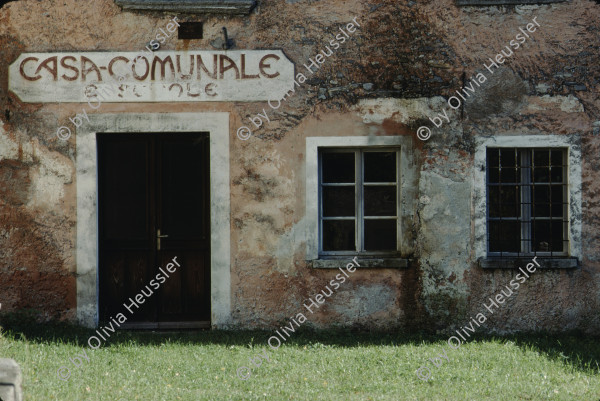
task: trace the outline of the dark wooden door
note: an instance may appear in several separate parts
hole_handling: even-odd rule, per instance
[[[206,327],[210,325],[210,209],[209,182],[209,142],[207,133],[131,134],[97,134],[98,148],[99,239],[99,290],[100,318],[106,321],[122,312],[127,318],[126,326],[154,328],[183,327]],[[167,272],[166,266],[174,257],[179,264],[174,273]],[[143,303],[131,306],[137,294],[142,294]],[[156,276],[162,274],[160,268],[170,276],[160,283]],[[130,312],[123,304],[129,305]]]

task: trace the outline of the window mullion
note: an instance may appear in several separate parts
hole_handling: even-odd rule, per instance
[[[486,250],[488,254],[491,252],[490,239],[491,235],[490,232],[491,229],[490,224],[490,206],[491,208],[490,199],[490,168],[489,151],[486,147],[485,174],[485,197],[486,227]]]
[[[356,150],[355,155],[355,197],[356,213],[355,211],[356,221],[356,237],[355,244],[358,252],[364,252],[364,233],[363,214],[364,210],[363,203],[364,196],[363,175],[363,154],[362,150]]]
[[[396,240],[397,238],[396,247],[396,251],[401,251],[401,241],[402,237],[401,226],[401,205],[402,199],[401,170],[400,168],[401,164],[401,151],[397,149],[396,154],[396,225],[397,233]]]
[[[522,220],[521,225],[521,251],[526,254],[532,253],[532,228],[531,224],[532,196],[532,183],[531,179],[532,175],[532,171],[531,149],[523,149],[519,151],[521,160],[521,177],[520,181],[521,193],[521,216]]]

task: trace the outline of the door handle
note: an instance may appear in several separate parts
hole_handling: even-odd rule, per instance
[[[161,238],[166,238],[169,236],[167,235],[161,235],[161,230],[159,229],[157,229],[157,250],[161,250]]]

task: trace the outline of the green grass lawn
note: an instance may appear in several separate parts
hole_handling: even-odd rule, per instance
[[[23,371],[25,400],[107,400],[111,401],[150,400],[486,400],[600,400],[600,339],[574,335],[554,335],[534,334],[502,337],[480,336],[455,350],[448,349],[447,336],[385,333],[355,333],[347,331],[305,332],[295,334],[276,351],[268,347],[267,340],[273,333],[269,331],[236,332],[216,331],[155,333],[147,332],[116,332],[97,350],[90,349],[86,341],[93,331],[66,325],[29,325],[24,328],[17,325],[5,325],[0,337],[0,357],[15,359]],[[247,380],[238,379],[236,372],[240,366],[251,366],[248,358],[257,356],[265,351],[270,360],[255,368]],[[77,369],[68,359],[85,352],[90,360]],[[420,380],[415,373],[423,364],[430,368],[432,375],[428,381]],[[62,366],[70,367],[71,377],[67,382],[58,378],[57,369]],[[429,360],[445,349],[447,358],[437,368]]]

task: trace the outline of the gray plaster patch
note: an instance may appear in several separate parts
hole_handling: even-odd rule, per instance
[[[465,223],[471,221],[471,209],[470,205],[471,191],[471,185],[467,182],[458,182],[429,171],[421,173],[419,192],[428,196],[422,196],[419,204],[420,227],[418,240],[421,266],[423,270],[422,285],[422,295],[425,306],[432,316],[449,315],[447,306],[450,301],[463,303],[468,291],[468,286],[462,278],[469,265],[470,225]],[[459,279],[453,282],[449,281],[449,277],[455,277]]]
[[[366,318],[378,312],[385,312],[396,308],[396,299],[394,290],[383,284],[360,285],[349,291],[341,291],[337,293],[333,304],[333,310],[345,318],[348,323]]]
[[[484,69],[482,72],[485,76],[488,79],[478,87],[476,83],[473,83],[474,93],[466,90],[471,96],[466,98],[465,105],[466,114],[472,119],[488,119],[492,116],[507,116],[515,113],[526,103],[527,86],[522,79],[507,68],[502,66],[492,73]],[[470,87],[470,80],[466,80],[466,85]]]

